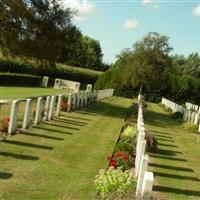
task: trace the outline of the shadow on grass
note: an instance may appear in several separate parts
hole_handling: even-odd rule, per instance
[[[172,139],[168,139],[162,138],[158,138],[159,141],[163,141],[172,142],[176,142]]]
[[[177,155],[175,154],[182,154],[182,152],[178,151],[168,150],[162,149],[158,149],[156,153],[157,154],[162,155],[175,156]]]
[[[67,123],[71,122],[70,123],[85,125],[89,124],[88,123],[75,120],[66,119],[60,118],[56,118],[53,120]]]
[[[47,150],[52,150],[53,148],[54,147],[42,145],[29,143],[25,142],[16,141],[12,140],[3,140],[2,143],[16,145],[27,147],[33,148],[37,148]]]
[[[166,136],[166,135],[172,135],[170,133],[167,132],[163,132],[163,131],[150,130],[150,132],[152,132],[152,133],[159,133],[161,136],[163,136],[163,137],[166,136],[166,137],[170,137],[170,136]],[[158,134],[156,134],[157,136]],[[163,135],[165,135],[163,136]]]
[[[186,159],[178,158],[166,156],[158,155],[151,154],[150,157],[153,157],[162,159],[166,159],[176,161],[188,162]]]
[[[167,144],[162,143],[158,142],[158,145],[162,146],[171,147],[178,148],[178,146],[177,145]]]
[[[41,126],[37,126],[33,128],[35,129],[44,130],[44,131],[57,133],[69,135],[73,135],[74,133],[63,131],[55,129],[48,128],[48,127]]]
[[[189,176],[185,176],[174,174],[165,173],[159,172],[154,172],[156,171],[153,172],[155,176],[159,176],[169,178],[176,179],[187,180],[200,182],[200,179],[196,177]]]
[[[86,115],[92,116],[96,116],[98,115],[93,113],[80,110],[78,111],[76,110],[71,112],[79,114],[83,115],[81,114]]]
[[[181,171],[194,172],[191,168],[179,167],[167,165],[165,165],[154,163],[150,163],[147,165],[154,167],[161,168],[169,170]]]
[[[65,139],[63,138],[53,136],[51,136],[40,134],[28,132],[22,131],[20,131],[20,135],[21,134],[28,136],[38,137],[48,139],[56,140],[61,141]]]
[[[92,119],[85,118],[72,116],[68,115],[62,113],[61,116],[66,117],[71,119],[72,118],[73,119],[87,121],[92,121]]]
[[[191,196],[195,196],[199,197],[200,195],[200,191],[190,190],[185,189],[181,189],[169,187],[154,185],[153,187],[153,191],[157,191],[161,192],[172,193],[184,195]]]
[[[170,114],[160,113],[153,111],[148,110],[148,117],[149,118],[145,119],[145,124],[151,125],[159,127],[162,127],[173,126],[177,125],[177,122],[172,120],[169,115]],[[160,131],[159,133],[161,133]],[[167,132],[166,134],[168,134]]]
[[[51,121],[52,122],[45,122],[44,124],[51,126],[55,126],[56,127],[70,129],[75,130],[79,130],[81,129],[77,128],[66,126],[60,124],[56,124]]]
[[[54,119],[53,121],[58,123],[61,124],[68,124],[76,126],[81,126],[82,127],[86,125],[84,124],[76,123],[68,121],[61,120],[57,119]]]
[[[12,153],[6,152],[0,152],[0,156],[2,156],[6,157],[19,159],[28,160],[33,160],[31,161],[39,160],[39,157],[29,155],[21,154]]]
[[[6,180],[7,179],[11,178],[13,175],[11,173],[1,172],[0,170],[0,179]]]
[[[156,134],[155,133],[156,138],[160,139],[161,138],[173,139],[173,137],[169,136],[162,135]],[[152,133],[154,133],[153,131]]]
[[[76,114],[92,116],[96,116],[101,115],[109,116],[119,118],[124,118],[125,114],[128,112],[129,108],[123,107],[116,104],[113,104],[113,102],[101,102],[103,101],[92,104],[88,106],[86,112],[85,109],[80,110],[73,112]],[[69,114],[67,117],[71,118],[70,117]]]

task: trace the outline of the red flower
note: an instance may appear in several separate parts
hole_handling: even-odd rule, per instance
[[[10,117],[6,117],[5,122],[10,122]]]
[[[117,165],[116,160],[114,160],[111,156],[110,158],[108,155],[107,160],[109,160],[109,166],[116,167],[116,163]]]
[[[5,119],[5,123],[7,128],[9,127],[10,117],[6,117]]]
[[[119,158],[123,159],[128,160],[128,155],[122,152],[118,152],[117,153],[116,152],[114,156],[115,158]]]

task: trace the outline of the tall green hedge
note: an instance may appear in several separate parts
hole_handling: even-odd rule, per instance
[[[4,73],[0,73],[0,85],[10,85],[23,86],[21,85],[26,86],[39,86],[41,85],[42,77],[38,76],[29,75],[25,74],[20,74]]]
[[[18,73],[29,74],[39,76],[48,76],[52,78],[60,78],[68,80],[76,81],[80,82],[84,84],[91,83],[89,84],[94,84],[98,78],[102,73],[97,71],[98,72],[91,70],[83,69],[75,67],[60,65],[56,65],[56,67],[49,66],[48,64],[44,65],[40,65],[35,62],[29,62],[17,59],[10,59],[0,58],[0,72]]]

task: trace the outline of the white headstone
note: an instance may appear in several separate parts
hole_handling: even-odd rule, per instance
[[[71,111],[72,97],[72,93],[69,93],[68,100],[68,104],[67,111],[70,112]]]
[[[50,105],[51,97],[49,96],[46,97],[45,108],[45,115],[43,119],[45,121],[49,120],[48,119],[50,109]]]
[[[198,113],[196,113],[194,123],[196,125],[198,125],[200,114]]]
[[[140,146],[139,151],[137,157],[138,155],[137,163],[136,172],[136,176],[138,176],[140,167],[141,165],[142,159],[145,153],[146,145],[146,140],[143,140],[140,144]]]
[[[57,107],[56,112],[56,116],[59,116],[60,114],[61,107],[62,95],[59,95],[58,98]]]
[[[49,120],[53,119],[55,114],[55,104],[56,96],[51,96],[50,109],[48,119]]]
[[[144,180],[142,186],[142,196],[146,195],[144,196],[146,197],[150,197],[152,192],[153,187],[153,183],[154,179],[153,174],[152,172],[145,172],[144,176]]]
[[[137,185],[136,194],[141,194],[142,190],[142,186],[144,178],[144,175],[147,170],[148,165],[149,157],[148,155],[144,155],[142,158],[142,159],[139,171]]]
[[[27,99],[26,102],[25,112],[23,122],[23,127],[21,128],[25,129],[29,127],[30,125],[31,120],[32,108],[32,99]]]
[[[86,90],[87,92],[91,92],[92,90],[92,85],[91,84],[87,84]]]
[[[40,123],[42,120],[43,105],[43,98],[41,97],[39,97],[37,101],[36,111],[34,124],[36,125]]]
[[[48,76],[44,76],[42,82],[42,86],[44,87],[48,87],[49,76],[48,78]]]
[[[10,135],[16,131],[17,125],[18,114],[19,108],[19,102],[18,100],[14,100],[12,103],[10,115],[10,120],[8,130],[8,134]]]

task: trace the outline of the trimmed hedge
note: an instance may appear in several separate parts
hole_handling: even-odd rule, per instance
[[[37,86],[41,85],[42,78],[40,76],[36,76],[25,74],[18,74],[4,73],[0,73],[0,85],[10,85],[23,86],[21,85],[26,86]]]
[[[95,71],[91,70],[74,67],[63,65],[57,64],[55,68],[47,64],[43,65],[39,65],[34,61],[26,61],[19,59],[10,59],[0,58],[0,72],[21,73],[25,74],[29,74],[37,76],[48,76],[52,78],[60,78],[68,80],[77,81],[86,84],[91,83],[89,84],[94,84],[98,78],[102,73],[102,72]]]

